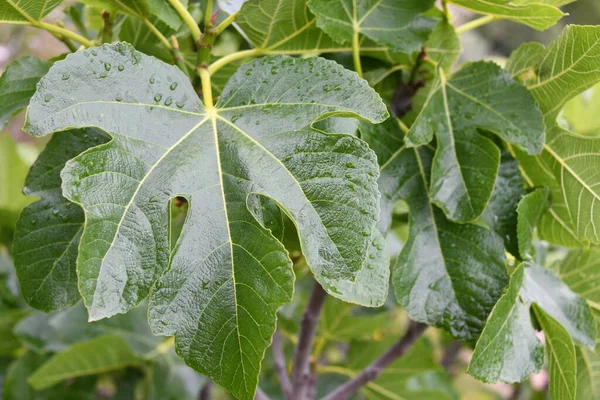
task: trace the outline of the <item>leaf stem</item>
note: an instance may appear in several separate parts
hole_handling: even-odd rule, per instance
[[[178,41],[175,35],[172,35],[171,38],[172,50],[171,48],[172,55],[174,59],[176,65],[181,69],[184,74],[189,77],[188,70],[187,66],[186,68],[185,60],[182,54],[181,54]]]
[[[28,24],[37,28],[43,29],[53,34],[62,36],[62,37],[71,39],[76,41],[87,47],[95,47],[95,42],[65,28],[44,22],[30,21],[24,24]],[[23,24],[23,21],[14,22],[12,21],[3,21],[3,23]]]
[[[235,21],[239,12],[237,12],[230,15],[217,26],[216,28],[217,36],[221,33]]]
[[[201,79],[202,91],[203,98],[205,107],[210,108],[214,107],[212,95],[211,79],[209,71],[206,67],[201,67],[197,70]]]
[[[391,346],[388,350],[359,373],[353,378],[342,385],[325,397],[323,400],[344,400],[356,392],[362,386],[378,378],[385,368],[408,351],[416,340],[422,335],[428,326],[423,323],[411,321],[406,333],[401,339]]]
[[[310,383],[311,374],[310,367],[310,358],[314,338],[321,311],[325,301],[327,294],[318,282],[315,282],[312,292],[302,319],[299,336],[298,344],[296,348],[293,372],[293,400],[304,400],[306,396],[306,392]]]
[[[359,32],[356,28],[353,33],[352,44],[352,51],[355,70],[359,76],[360,77],[362,78],[363,74],[361,62],[360,57],[360,43]]]
[[[284,400],[292,400],[293,390],[291,382],[287,372],[285,356],[283,350],[282,337],[278,328],[273,335],[272,344],[272,348],[274,360],[274,367],[281,387],[284,395]]]
[[[143,23],[147,26],[150,30],[161,42],[169,51],[172,51],[172,47],[171,45],[165,36],[157,29],[155,25],[146,18],[141,18]]]
[[[204,29],[207,30],[212,26],[211,20],[212,14],[213,4],[213,0],[207,0],[206,4],[207,3],[205,11],[204,20]]]
[[[186,7],[178,0],[168,0],[169,2],[185,23],[188,27],[195,42],[199,42],[201,35],[201,31],[197,23]]]
[[[461,34],[466,32],[477,28],[499,19],[501,19],[497,17],[492,15],[488,15],[473,20],[460,26],[456,28],[456,33]]]
[[[104,10],[101,14],[103,21],[103,26],[101,40],[102,38],[102,43],[112,43],[113,39],[113,27],[114,19],[112,14],[108,11]]]

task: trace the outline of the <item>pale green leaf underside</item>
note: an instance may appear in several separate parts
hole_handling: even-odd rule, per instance
[[[540,153],[544,142],[544,127],[541,114],[535,101],[525,88],[497,65],[490,62],[477,62],[464,67],[447,80],[441,71],[441,78],[432,90],[424,107],[407,135],[408,145],[422,145],[432,140],[435,133],[438,145],[432,168],[431,189],[431,200],[443,209],[450,220],[461,222],[473,221],[483,213],[492,193],[499,165],[500,153],[496,145],[489,139],[477,133],[478,128],[491,132],[531,153]]]
[[[60,4],[63,0],[0,0],[0,21],[17,22],[26,22],[33,23],[38,22],[47,15]]]
[[[500,18],[505,18],[520,23],[524,24],[538,30],[544,30],[556,24],[561,19],[564,14],[551,3],[557,3],[555,0],[543,1],[513,0],[451,0],[452,3],[478,13],[490,15]]]
[[[366,305],[382,304],[381,294],[363,291],[357,278],[375,275],[385,277],[387,265],[366,264],[368,246],[382,252],[384,247],[370,237],[379,214],[376,157],[364,142],[351,136],[327,134],[309,129],[312,122],[335,113],[380,122],[388,115],[377,94],[363,81],[331,61],[320,59],[299,60],[286,57],[268,57],[245,65],[230,79],[216,108],[205,110],[186,77],[178,69],[136,52],[130,45],[118,44],[79,52],[56,64],[42,81],[30,107],[26,129],[37,136],[73,126],[97,126],[114,137],[110,143],[90,149],[68,163],[62,173],[64,195],[84,208],[87,220],[79,248],[78,268],[79,288],[93,320],[124,312],[142,300],[165,271],[150,300],[150,322],[156,334],[175,334],[177,351],[187,362],[241,398],[250,399],[254,394],[261,360],[274,328],[276,310],[291,298],[293,287],[292,265],[283,246],[248,210],[248,196],[264,196],[273,200],[291,217],[298,229],[303,252],[318,281],[334,296]],[[189,199],[188,217],[178,242],[170,253],[168,226],[168,202],[176,195]],[[229,362],[220,362],[226,352]],[[375,255],[375,260],[384,261],[385,257]]]
[[[75,344],[54,356],[35,371],[28,379],[28,383],[37,390],[47,388],[63,381],[83,376],[100,374],[142,364],[143,360],[132,353],[125,339],[119,335],[108,335]]]
[[[310,0],[308,4],[311,10],[317,17],[316,24],[335,41],[341,43],[350,43],[355,35],[361,34],[382,45],[388,47],[393,51],[410,53],[421,48],[436,22],[432,19],[418,15],[428,10],[433,6],[433,0],[340,0],[336,1]]]
[[[559,323],[575,342],[591,347],[595,345],[595,327],[591,312],[585,301],[574,293],[558,278],[549,271],[530,262],[524,262],[513,272],[509,286],[496,305],[477,343],[468,371],[472,375],[485,382],[496,382],[501,381],[509,383],[519,382],[543,366],[543,347],[537,338],[530,317],[530,307],[534,303]]]
[[[569,247],[575,247],[592,243],[600,243],[600,215],[596,210],[600,195],[597,183],[600,178],[600,140],[576,136],[558,126],[556,118],[562,107],[567,101],[600,81],[600,69],[597,64],[600,59],[600,27],[567,26],[559,38],[546,49],[540,45],[526,44],[512,54],[508,67],[513,75],[524,77],[527,85],[538,102],[544,114],[547,128],[547,138],[542,155],[531,157],[516,151],[527,181],[532,186],[546,186],[551,189],[553,201],[549,211],[540,221],[540,236],[554,243]]]
[[[548,357],[549,369],[549,394],[551,399],[556,400],[576,400],[577,374],[577,365],[575,347],[569,334],[565,328],[541,308],[534,304],[533,309],[542,329],[544,332]]]
[[[600,309],[600,285],[597,284],[600,277],[600,249],[596,248],[586,249],[572,250],[561,263],[559,269],[560,278],[569,286],[569,288],[592,303],[594,303],[596,308]]]

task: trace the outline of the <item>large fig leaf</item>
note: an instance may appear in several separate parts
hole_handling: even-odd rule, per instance
[[[449,219],[460,222],[472,221],[483,213],[493,191],[500,160],[500,152],[491,140],[477,133],[478,129],[492,132],[531,154],[540,153],[544,142],[544,126],[538,106],[530,93],[497,65],[490,62],[478,62],[466,66],[448,79],[440,69],[440,77],[423,109],[407,135],[407,142],[411,145],[421,145],[431,141],[435,133],[438,145],[432,168],[431,189],[431,200],[444,210]]]
[[[27,22],[35,24],[47,15],[60,4],[63,0],[47,0],[43,1],[27,0],[0,0],[0,21],[5,22]]]
[[[273,199],[296,224],[305,257],[316,278],[331,295],[370,306],[384,302],[360,290],[365,271],[386,270],[386,264],[365,262],[367,251],[385,251],[381,242],[370,239],[379,215],[378,171],[376,157],[364,142],[352,136],[328,134],[310,129],[312,122],[335,114],[380,122],[388,115],[378,95],[353,73],[326,59],[295,59],[288,57],[267,57],[245,65],[230,79],[216,107],[205,108],[180,70],[138,52],[122,43],[76,52],[52,67],[32,99],[25,129],[36,137],[69,127],[97,126],[112,135],[113,141],[93,148],[68,162],[62,173],[64,196],[83,207],[86,217],[77,264],[80,291],[93,321],[129,310],[147,296],[159,277],[150,304],[150,322],[155,334],[176,335],[176,349],[188,363],[243,399],[252,399],[257,383],[260,363],[275,327],[275,311],[292,297],[293,283],[292,265],[282,244],[249,212],[248,205],[257,195]],[[188,217],[175,247],[169,251],[168,204],[174,196],[186,197],[189,203]]]

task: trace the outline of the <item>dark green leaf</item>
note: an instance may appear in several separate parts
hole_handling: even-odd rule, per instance
[[[549,194],[549,189],[543,188],[528,194],[520,201],[517,209],[518,217],[518,225],[517,229],[519,252],[521,259],[532,259],[534,248],[533,244],[535,228],[539,220],[548,208],[550,203]]]
[[[433,0],[406,0],[402,1],[388,0],[373,1],[369,0],[342,0],[334,2],[321,0],[310,0],[308,3],[311,10],[317,17],[317,26],[322,29],[334,40],[340,43],[349,43],[353,41],[353,36],[363,35],[384,46],[398,52],[411,52],[420,50],[436,22],[432,19],[418,15],[433,7]]]
[[[0,315],[0,356],[9,356],[19,349],[20,343],[16,336],[14,335],[13,330],[16,324],[28,314],[28,310],[24,310],[14,309],[16,310],[3,311]]]
[[[591,312],[585,301],[569,290],[563,282],[549,271],[530,262],[523,262],[513,273],[509,287],[497,303],[477,343],[468,371],[472,375],[485,382],[520,382],[533,372],[539,371],[543,364],[543,348],[535,334],[535,330],[530,317],[530,306],[534,303],[559,323],[568,332],[575,342],[591,347],[595,346],[595,327]]]
[[[27,106],[31,97],[35,92],[37,84],[41,78],[48,70],[53,63],[49,61],[44,61],[34,57],[23,57],[15,61],[8,66],[0,78],[0,93],[2,93],[0,100],[0,130],[5,127],[12,116]]]
[[[231,78],[216,108],[204,109],[186,77],[176,68],[136,52],[129,45],[119,44],[77,52],[53,67],[41,83],[30,108],[26,129],[37,137],[70,126],[98,126],[113,136],[112,142],[91,149],[67,163],[62,173],[64,195],[84,207],[87,216],[78,259],[79,288],[93,320],[124,312],[146,297],[156,280],[170,266],[151,297],[150,320],[155,334],[176,335],[176,348],[186,361],[243,399],[252,398],[257,381],[259,365],[274,329],[275,311],[291,297],[293,285],[290,260],[280,242],[256,220],[246,205],[248,195],[256,194],[274,199],[286,212],[298,227],[304,255],[319,282],[334,296],[368,305],[381,304],[384,299],[359,287],[375,283],[360,277],[385,276],[388,265],[364,263],[379,210],[376,183],[378,173],[375,156],[365,143],[349,135],[332,135],[308,129],[309,124],[325,116],[359,117],[379,123],[388,115],[377,94],[354,75],[332,62],[320,59],[299,60],[286,57],[268,57],[245,65]],[[167,227],[169,199],[177,195],[189,201],[188,219],[171,255]],[[372,249],[384,252],[383,242],[376,239]],[[222,363],[221,354],[228,353],[227,364]],[[119,92],[105,91],[108,84]]]
[[[126,341],[120,335],[107,335],[76,344],[55,355],[37,369],[28,379],[29,384],[37,390],[47,388],[66,380],[78,377],[103,373],[123,369],[127,367],[141,364],[142,360],[131,352]]]
[[[544,141],[544,126],[537,104],[528,91],[497,65],[489,62],[479,62],[468,65],[448,79],[440,70],[440,78],[432,90],[428,100],[407,136],[407,145],[420,145],[430,142],[435,134],[438,144],[432,170],[431,189],[431,200],[443,209],[451,220],[463,222],[474,220],[482,214],[492,193],[499,164],[500,152],[491,140],[477,133],[477,129],[489,131],[531,153],[541,152]]]
[[[544,4],[544,1],[514,0],[449,0],[453,3],[478,13],[490,15],[499,18],[505,18],[520,23],[524,24],[538,30],[544,30],[554,25],[564,14],[550,3]]]
[[[506,152],[502,152],[499,171],[490,200],[482,216],[490,228],[495,232],[503,239],[505,247],[512,255],[518,255],[517,226],[517,207],[521,198],[525,195],[524,184],[519,168],[518,162]]]
[[[533,309],[542,329],[544,332],[549,363],[549,395],[552,400],[575,400],[577,381],[577,364],[575,350],[572,339],[565,328],[541,308],[534,304]]]
[[[106,142],[108,138],[98,129],[84,129],[56,133],[32,167],[25,182],[24,193],[30,196],[37,196],[41,199],[25,208],[18,221],[13,244],[13,256],[23,295],[28,304],[35,308],[48,312],[55,311],[71,306],[80,300],[80,296],[77,287],[76,262],[79,242],[83,228],[84,218],[83,210],[79,206],[68,201],[62,195],[60,173],[66,162],[89,148]]]

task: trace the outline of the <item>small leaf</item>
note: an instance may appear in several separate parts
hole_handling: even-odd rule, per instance
[[[389,48],[394,51],[410,53],[419,50],[424,44],[434,25],[434,19],[418,15],[428,10],[433,6],[433,0],[406,0],[402,1],[390,0],[381,0],[376,2],[367,0],[342,0],[334,2],[322,0],[310,0],[308,4],[311,10],[317,17],[317,26],[322,29],[335,41],[341,43],[349,43],[353,40],[353,36],[361,34],[378,43]]]
[[[435,132],[438,144],[432,170],[431,189],[431,200],[444,210],[449,219],[460,222],[472,221],[481,216],[492,193],[499,164],[500,152],[491,140],[477,133],[477,129],[489,131],[531,153],[541,152],[544,141],[544,126],[537,104],[528,91],[497,65],[490,62],[479,62],[466,65],[448,80],[440,70],[440,78],[433,88],[428,100],[407,136],[407,144],[411,146],[422,145],[431,141]]]
[[[0,0],[0,22],[10,21],[11,22],[20,21],[34,23],[40,21],[54,9],[63,2],[60,0],[48,0],[42,1],[20,0]]]
[[[538,0],[534,1],[526,0],[449,0],[453,3],[462,7],[478,13],[490,15],[500,18],[505,18],[520,23],[524,24],[538,30],[544,30],[556,24],[565,14],[555,7],[556,3],[565,3],[565,0],[550,0],[542,1]]]
[[[42,76],[46,74],[52,64],[50,61],[44,61],[34,57],[24,57],[16,60],[8,66],[0,78],[0,93],[2,93],[2,98],[0,101],[0,129],[5,128],[7,124],[13,116],[28,105],[31,97],[35,92],[37,84]]]
[[[509,286],[496,305],[477,343],[468,371],[473,376],[485,382],[496,382],[501,381],[509,383],[520,382],[533,372],[539,371],[543,364],[543,348],[535,334],[535,330],[530,317],[530,306],[534,303],[559,323],[568,332],[575,342],[591,347],[595,346],[595,327],[591,312],[585,301],[569,290],[565,284],[548,270],[527,261],[520,264],[512,274]]]
[[[550,203],[549,194],[549,189],[543,188],[528,194],[520,201],[517,209],[518,217],[518,225],[517,230],[520,259],[532,259],[534,247],[533,244],[535,227],[543,214],[548,208]]]
[[[386,264],[371,270],[366,262],[369,245],[382,252],[383,245],[371,237],[379,214],[376,157],[364,142],[352,136],[327,134],[308,128],[314,121],[331,116],[357,117],[379,123],[388,115],[378,95],[366,83],[334,62],[318,59],[295,59],[288,57],[267,57],[245,65],[231,78],[216,107],[204,108],[187,78],[178,69],[141,54],[125,43],[80,51],[55,64],[42,81],[30,107],[26,129],[36,137],[69,127],[97,126],[112,135],[113,141],[93,148],[68,162],[62,173],[64,196],[82,205],[87,216],[78,256],[79,288],[92,320],[127,311],[145,298],[161,276],[150,301],[150,323],[155,334],[176,335],[176,349],[188,364],[208,375],[243,400],[253,398],[261,361],[275,327],[275,311],[291,298],[293,287],[292,265],[283,246],[248,210],[248,195],[262,195],[275,201],[297,225],[303,253],[317,280],[333,296],[367,305],[380,304],[379,294],[358,290],[376,270],[385,272]],[[186,223],[172,252],[167,229],[169,201],[176,196],[187,198],[189,207]],[[105,91],[106,84],[119,89],[118,93]],[[64,82],[60,77],[67,72],[72,78]],[[222,353],[228,353],[228,362],[222,363]]]
[[[549,395],[552,400],[575,400],[576,396],[577,376],[577,364],[574,344],[569,334],[564,327],[542,309],[534,304],[533,309],[543,331],[545,336],[549,367]]]
[[[487,223],[489,227],[503,239],[505,247],[510,253],[516,256],[520,253],[518,252],[517,229],[517,207],[521,199],[525,194],[524,187],[524,183],[519,170],[519,163],[507,152],[502,152],[499,171],[490,200],[486,208],[482,217]]]
[[[78,377],[103,373],[122,369],[141,364],[143,360],[134,355],[130,350],[126,341],[120,335],[109,335],[78,343],[55,355],[36,370],[28,379],[29,384],[37,390],[48,388],[60,382]]]
[[[97,129],[85,129],[60,132],[55,134],[32,167],[26,179],[24,192],[29,196],[37,196],[41,199],[25,208],[18,220],[13,243],[13,257],[23,296],[30,306],[46,312],[54,312],[73,305],[81,298],[77,288],[76,262],[79,242],[83,228],[84,218],[83,210],[79,206],[68,201],[62,196],[60,172],[67,161],[89,148],[107,142],[107,136]]]
[[[377,330],[381,329],[384,324],[389,321],[390,317],[388,313],[380,313],[372,315],[357,315],[353,314],[354,306],[336,299],[328,298],[325,303],[320,316],[317,333],[318,339],[322,341],[349,342],[352,340],[366,340],[371,339]]]

